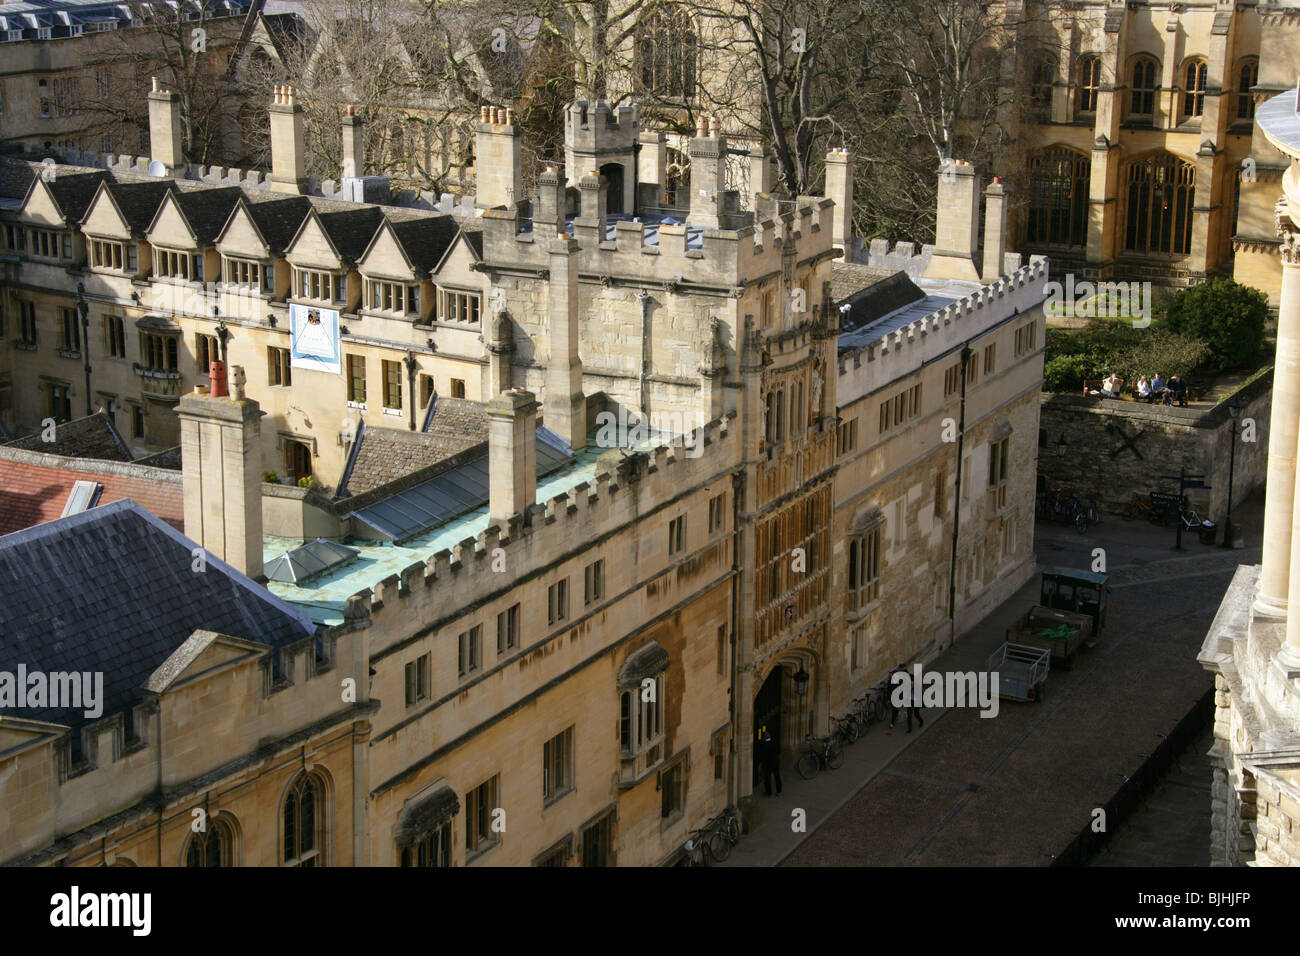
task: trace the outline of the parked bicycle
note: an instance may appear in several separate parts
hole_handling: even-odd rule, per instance
[[[831,735],[846,744],[851,744],[857,741],[860,735],[860,729],[856,715],[851,712],[842,717],[831,715],[829,719]]]
[[[740,826],[739,815],[733,807],[728,807],[722,814],[709,820],[703,827],[691,830],[683,848],[688,864],[692,866],[706,866],[713,862],[722,862],[728,858],[732,847],[740,841]]]
[[[860,734],[865,734],[871,724],[883,720],[887,714],[888,680],[883,680],[868,691],[854,699]]]
[[[809,736],[806,750],[801,755],[796,762],[796,771],[805,779],[812,779],[822,768],[837,769],[843,764],[843,748],[834,737],[819,737]]]

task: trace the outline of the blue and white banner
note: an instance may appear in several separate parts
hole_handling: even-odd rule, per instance
[[[291,367],[327,372],[341,374],[339,319],[339,311],[298,304],[290,304],[291,336]]]

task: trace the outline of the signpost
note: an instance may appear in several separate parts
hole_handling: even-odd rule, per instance
[[[1180,468],[1179,476],[1165,475],[1159,476],[1169,480],[1177,480],[1179,484],[1179,491],[1177,496],[1178,512],[1175,550],[1182,550],[1182,537],[1184,522],[1182,513],[1186,502],[1184,492],[1188,489],[1207,489],[1211,487],[1203,482],[1204,475],[1189,475],[1185,473],[1185,468]],[[1156,499],[1157,495],[1153,493],[1151,498]],[[1175,496],[1166,496],[1172,498]]]

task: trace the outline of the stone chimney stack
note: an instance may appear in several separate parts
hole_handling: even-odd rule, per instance
[[[566,175],[563,167],[548,166],[543,170],[538,179],[538,194],[533,210],[533,226],[534,234],[540,236],[556,235],[564,230],[567,199],[566,194]]]
[[[751,195],[770,194],[774,187],[774,181],[771,148],[764,146],[753,146],[749,151],[748,157],[750,166],[749,182]]]
[[[271,190],[279,192],[305,194],[308,190],[305,170],[304,121],[302,107],[296,101],[293,87],[285,85],[276,85],[273,102],[269,108],[272,162]]]
[[[152,91],[147,96],[148,104],[151,160],[163,163],[169,176],[185,165],[180,99],[179,94],[162,88],[157,77],[152,77]]]
[[[852,232],[852,221],[854,209],[854,170],[852,157],[846,149],[830,150],[827,155],[825,195],[835,201],[832,218],[832,245],[847,253]]]
[[[544,419],[546,427],[564,440],[574,452],[585,446],[587,426],[582,364],[579,355],[579,243],[563,235],[559,235],[549,243],[549,295],[550,353],[547,362],[544,399]]]
[[[977,262],[979,217],[979,187],[975,169],[968,161],[952,160],[942,166],[939,174],[935,249],[925,274],[926,278],[980,281],[980,274]]]
[[[485,106],[480,109],[480,122],[476,129],[475,153],[476,187],[475,203],[478,208],[511,207],[525,198],[522,169],[522,140],[520,128],[515,125],[513,111],[507,108]]]
[[[1000,277],[1004,272],[1003,264],[1007,245],[1007,210],[1009,190],[1003,184],[1000,177],[995,177],[985,192],[985,225],[982,278],[985,283],[989,283]]]
[[[640,150],[637,158],[638,162],[636,179],[638,184],[653,184],[655,188],[654,197],[654,205],[663,205],[667,184],[667,168],[666,135],[660,130],[642,130],[639,135]]]
[[[357,115],[355,105],[348,104],[342,122],[342,176],[346,178],[359,177],[365,175],[365,125],[363,120]]]
[[[605,241],[608,203],[608,181],[604,176],[593,172],[583,176],[578,183],[581,197],[581,206],[575,222],[574,236],[588,249],[596,249],[600,243]]]
[[[722,224],[721,216],[725,186],[726,141],[721,134],[721,127],[718,118],[705,116],[689,146],[691,161],[691,189],[689,223],[707,228],[720,228]]]
[[[489,431],[489,521],[506,525],[512,516],[523,514],[536,500],[536,415],[538,404],[533,393],[520,389],[512,389],[492,398],[488,403]]]
[[[207,551],[253,579],[262,579],[263,529],[262,515],[260,418],[264,415],[256,401],[242,397],[243,369],[237,366],[231,368],[236,393],[226,398],[196,392],[182,397],[177,407],[181,430],[185,534]]]

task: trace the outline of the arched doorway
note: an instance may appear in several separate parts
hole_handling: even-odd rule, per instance
[[[609,163],[600,167],[599,173],[608,181],[606,197],[606,211],[608,215],[621,215],[625,214],[624,197],[624,166],[619,163]]]

